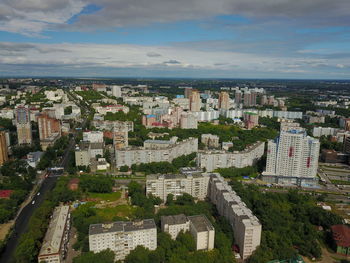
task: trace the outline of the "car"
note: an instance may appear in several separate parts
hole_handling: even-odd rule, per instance
[[[35,204],[35,200],[33,200],[32,203],[33,206]]]

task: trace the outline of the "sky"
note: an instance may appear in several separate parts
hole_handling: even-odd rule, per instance
[[[350,79],[350,0],[144,0],[0,0],[0,76],[105,77],[155,77],[198,78],[279,78],[302,79]]]

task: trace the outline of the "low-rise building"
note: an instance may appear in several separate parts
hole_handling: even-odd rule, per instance
[[[350,256],[350,228],[346,225],[332,225],[331,228],[332,236],[335,244],[336,250],[337,253],[343,255]]]
[[[64,261],[66,255],[68,238],[70,226],[70,219],[69,206],[60,206],[55,208],[47,231],[38,256],[38,262],[57,263],[65,262]]]
[[[42,156],[43,156],[44,153],[40,151],[36,151],[38,152],[29,152],[27,155],[27,161],[28,165],[34,168],[35,168],[40,161]]]
[[[92,224],[89,228],[89,250],[97,253],[103,250],[108,249],[112,250],[115,254],[115,260],[122,260],[133,250],[138,246],[143,246],[151,250],[155,250],[157,247],[157,228],[153,219],[146,219],[132,222],[128,221],[129,222],[120,221],[108,224]]]

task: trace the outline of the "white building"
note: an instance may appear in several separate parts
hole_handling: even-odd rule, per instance
[[[102,143],[104,142],[103,137],[103,132],[99,131],[89,131],[87,132],[83,132],[83,141],[87,141],[93,143]]]
[[[189,231],[195,240],[196,244],[196,250],[211,250],[214,248],[215,230],[210,221],[206,217],[202,215],[190,216],[186,217],[184,214],[179,214],[181,215],[163,216],[161,218],[161,227],[162,231],[170,234],[171,238],[175,240],[178,234],[182,231],[184,232]]]
[[[146,195],[152,195],[160,198],[164,201],[166,201],[168,195],[172,194],[176,200],[177,196],[181,196],[185,193],[189,194],[195,198],[200,200],[204,200],[207,195],[208,187],[210,176],[209,174],[201,173],[190,173],[186,174],[179,174],[175,175],[171,174],[157,175],[148,175],[146,179]]]
[[[95,108],[96,112],[97,112],[102,115],[106,115],[108,113],[114,113],[122,111],[122,112],[127,113],[129,112],[129,107],[122,105],[109,105],[107,106],[98,106]]]
[[[136,164],[156,162],[170,162],[174,159],[182,155],[188,155],[194,152],[198,151],[198,138],[189,138],[189,139],[171,144],[170,143],[168,147],[160,149],[155,148],[147,149],[143,147],[130,147],[123,149],[117,150],[115,151],[116,165],[118,168],[125,165],[131,167],[132,164]]]
[[[55,208],[47,231],[38,256],[38,262],[57,263],[64,262],[67,248],[67,243],[69,240],[70,219],[69,206],[60,206]]]
[[[252,212],[235,192],[219,174],[212,174],[209,185],[208,196],[212,203],[215,204],[220,215],[225,217],[229,222],[233,230],[235,242],[238,246],[240,250],[240,256],[245,259],[252,255],[252,254],[260,244],[262,227],[258,219],[254,216]]]
[[[197,154],[197,163],[198,167],[203,168],[208,172],[214,171],[215,169],[222,168],[227,168],[232,167],[241,168],[254,165],[264,154],[265,142],[258,142],[248,147],[244,151],[239,151],[229,152],[224,150],[204,151],[199,151]]]
[[[114,86],[111,86],[112,95],[116,97],[117,98],[122,97],[122,92],[121,88],[123,87],[116,85],[112,85]]]
[[[318,140],[307,135],[305,129],[298,127],[286,127],[281,130],[280,136],[275,140],[270,140],[268,143],[266,170],[263,174],[263,180],[270,183],[274,183],[290,185],[309,186],[315,186],[317,182],[317,178],[316,176],[317,172],[319,152],[320,144]]]
[[[336,132],[340,129],[329,127],[314,127],[313,130],[313,136],[316,137],[327,136],[331,135],[332,136],[336,135]]]
[[[157,229],[153,219],[146,219],[141,221],[127,222],[120,221],[108,224],[92,224],[89,228],[89,249],[95,253],[97,253],[103,250],[108,249],[112,250],[115,254],[115,260],[122,260],[133,250],[138,246],[143,246],[151,250],[155,250],[157,247]]]
[[[245,259],[251,255],[260,244],[262,227],[258,219],[254,216],[252,212],[228,184],[223,177],[215,173],[202,173],[194,171],[192,175],[203,181],[194,184],[195,188],[195,193],[193,193],[193,183],[186,180],[191,176],[191,172],[186,172],[185,174],[166,176],[168,175],[154,176],[147,177],[146,186],[146,194],[152,194],[166,200],[167,194],[180,195],[187,193],[197,198],[199,192],[202,198],[207,196],[216,207],[220,215],[225,217],[229,222],[233,230],[235,241],[239,248],[241,257]],[[162,228],[167,230],[172,237],[177,236],[178,232],[182,230],[182,228],[187,229],[187,224],[183,220],[179,222],[180,226],[172,228],[170,225],[167,229],[163,224]],[[205,241],[200,247],[205,247]],[[195,240],[201,240],[200,236]],[[199,246],[197,242],[197,249]],[[191,229],[191,225],[188,227]]]

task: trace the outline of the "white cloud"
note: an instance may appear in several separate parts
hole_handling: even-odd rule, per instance
[[[74,30],[86,30],[115,28],[133,25],[147,25],[153,23],[163,23],[186,20],[207,18],[219,15],[240,15],[255,19],[271,19],[282,18],[282,21],[286,19],[293,19],[309,26],[316,25],[331,25],[335,24],[348,25],[350,21],[349,15],[350,1],[346,0],[262,0],[147,0],[33,0],[2,0],[0,4],[0,30],[25,34],[38,34],[46,29],[56,29],[64,28]],[[71,25],[66,23],[71,17],[78,14],[88,5],[94,5],[102,8],[94,13],[78,15],[76,22]]]
[[[174,75],[179,71],[186,72],[195,71],[200,73],[209,72],[215,75],[229,77],[233,77],[232,74],[248,74],[252,77],[263,74],[276,75],[283,73],[317,74],[324,77],[329,71],[339,71],[346,70],[346,59],[333,59],[297,58],[241,53],[229,51],[218,51],[214,50],[204,51],[187,47],[167,46],[117,45],[95,44],[79,44],[65,43],[61,44],[17,43],[0,42],[0,71],[9,66],[19,66],[36,71],[41,75],[50,73],[43,72],[43,68],[55,68],[58,73],[71,72],[67,69],[74,69],[77,75],[82,74],[87,75],[99,72],[103,75],[113,69],[123,70],[123,74],[133,72],[132,68],[145,71],[154,72],[161,70],[172,70]],[[159,56],[150,57],[146,54],[163,54]]]

